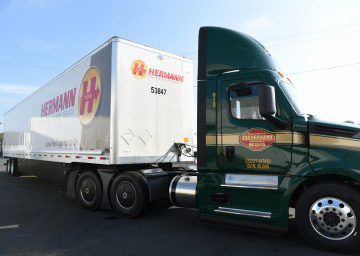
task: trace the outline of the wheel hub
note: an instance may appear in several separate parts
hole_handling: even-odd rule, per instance
[[[324,222],[327,226],[334,227],[338,226],[340,222],[340,217],[334,212],[326,212],[323,217],[324,221]]]
[[[122,208],[128,209],[132,207],[135,203],[136,199],[136,191],[134,187],[131,183],[127,181],[123,181],[117,186],[116,191],[116,198],[119,204]]]
[[[80,187],[80,194],[82,198],[86,203],[91,203],[94,199],[95,201],[96,191],[96,186],[93,180],[87,178],[83,180]]]
[[[334,198],[323,198],[316,201],[312,206],[309,213],[310,222],[315,231],[322,236],[332,240],[340,240],[344,239],[348,237],[354,232],[356,225],[356,217],[353,210],[348,204],[341,200]]]

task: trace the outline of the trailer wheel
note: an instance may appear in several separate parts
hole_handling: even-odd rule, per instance
[[[89,171],[84,171],[86,172],[81,173],[76,183],[76,192],[77,198],[80,203],[85,209],[90,210],[96,210],[99,206],[102,200],[102,185],[100,180],[97,175],[93,172]]]
[[[9,160],[11,161],[10,170],[10,175],[14,177],[19,176],[18,169],[17,171],[17,166],[16,159],[11,159],[13,160]]]
[[[7,171],[10,176],[11,174],[11,162],[12,162],[10,158],[8,161],[7,159]]]
[[[138,215],[147,208],[149,200],[149,192],[145,178],[141,175],[135,172],[128,172],[117,176],[111,185],[110,192],[110,200],[112,205],[114,209],[120,216],[128,218],[132,218]]]
[[[296,211],[296,219],[298,227],[301,232],[306,239],[315,246],[325,250],[336,252],[347,253],[353,252],[360,248],[360,224],[357,220],[360,220],[360,193],[356,190],[344,184],[330,182],[314,185],[302,194],[297,204]]]

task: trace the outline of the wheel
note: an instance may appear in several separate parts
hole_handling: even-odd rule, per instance
[[[149,200],[149,190],[146,181],[144,177],[138,173],[134,172],[129,172],[118,175],[114,180],[111,185],[110,190],[110,200],[112,205],[114,209],[120,216],[128,218],[132,218],[138,215],[147,208]]]
[[[295,216],[298,227],[301,232],[308,241],[317,247],[334,252],[348,253],[355,251],[360,248],[360,234],[358,235],[360,226],[357,222],[360,218],[360,193],[356,190],[344,184],[328,182],[313,186],[303,193],[299,199],[296,208],[296,212]]]
[[[90,210],[96,210],[99,206],[102,200],[102,185],[100,180],[96,174],[94,172],[90,171],[86,171],[82,173],[81,173],[76,183],[76,192],[77,198],[80,203],[85,209]]]
[[[17,164],[16,159],[13,159],[9,161],[11,162],[10,169],[10,175],[14,177],[19,176],[19,174],[17,168]]]
[[[7,160],[7,171],[10,176],[11,174],[11,161],[12,163],[11,159],[9,160]]]

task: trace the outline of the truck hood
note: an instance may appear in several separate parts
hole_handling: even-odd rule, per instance
[[[309,133],[312,134],[319,134],[331,136],[336,136],[349,138],[360,139],[360,125],[349,123],[338,122],[332,121],[328,121],[320,118],[314,117],[310,117],[308,118],[309,128]]]
[[[360,156],[360,126],[355,124],[329,121],[314,117],[308,118],[309,136],[309,162],[313,169],[317,175],[330,174],[340,174],[346,176],[351,177],[355,180],[359,178],[360,170],[360,166],[359,162]]]

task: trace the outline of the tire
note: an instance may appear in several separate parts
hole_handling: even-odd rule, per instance
[[[17,167],[17,163],[16,159],[12,159],[11,161],[10,170],[10,174],[12,177],[16,177],[20,175],[19,174]]]
[[[83,207],[88,210],[96,210],[99,206],[102,200],[102,184],[99,177],[93,172],[91,171],[86,171],[82,173],[81,173],[76,183],[76,195],[78,200]]]
[[[138,173],[134,172],[127,172],[117,176],[112,183],[110,189],[110,199],[112,206],[117,213],[121,216],[127,218],[131,218],[135,217],[145,210],[146,210],[149,202],[149,191],[147,183],[144,177]]]
[[[360,193],[353,188],[344,184],[332,182],[326,182],[311,187],[301,195],[297,204],[295,217],[299,229],[305,238],[316,247],[333,252],[348,253],[356,251],[360,248]]]
[[[7,160],[7,169],[8,175],[11,175],[11,164],[12,160],[10,159],[11,160]]]

